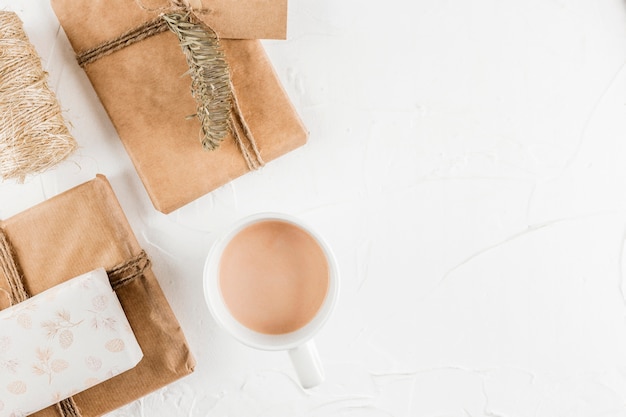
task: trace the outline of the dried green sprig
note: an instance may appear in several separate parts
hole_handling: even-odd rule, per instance
[[[163,18],[172,32],[176,33],[189,66],[189,73],[192,79],[191,92],[197,104],[197,113],[191,117],[197,117],[201,123],[202,137],[201,141],[205,150],[213,150],[217,148],[229,131],[229,121],[231,116],[232,100],[232,93],[229,68],[220,46],[218,38],[214,31],[190,13],[183,11],[176,11],[163,14]]]

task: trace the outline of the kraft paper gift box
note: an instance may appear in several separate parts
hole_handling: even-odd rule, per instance
[[[136,367],[84,391],[72,397],[83,417],[98,416],[118,408],[191,373],[195,363],[180,326],[170,307],[146,258],[131,229],[107,179],[100,175],[93,180],[63,193],[8,219],[0,222],[0,233],[10,249],[12,259],[27,293],[33,296],[72,278],[101,267],[105,269],[144,355]],[[6,260],[0,263],[0,294],[15,293],[6,264]],[[40,417],[60,417],[53,405],[33,415]]]
[[[187,117],[196,113],[196,103],[190,93],[191,81],[189,76],[183,76],[190,71],[176,36],[168,30],[126,46],[83,67],[118,133],[155,207],[161,212],[168,213],[246,173],[250,168],[230,133],[216,151],[204,151],[200,143],[200,124],[197,119]],[[190,2],[209,12],[196,14],[221,37],[221,45],[228,63],[235,97],[264,162],[268,162],[304,144],[307,139],[307,133],[283,88],[259,40],[238,38],[285,38],[287,0],[196,0]],[[110,0],[51,0],[53,8],[75,52],[80,54],[112,40],[158,17],[159,12],[146,9],[168,6],[168,0]]]

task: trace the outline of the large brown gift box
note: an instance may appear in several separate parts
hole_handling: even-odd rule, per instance
[[[143,252],[132,231],[107,179],[100,175],[93,180],[63,193],[0,223],[1,230],[12,247],[14,260],[22,274],[24,287],[31,296],[74,277],[100,267],[110,270],[116,266],[123,265]],[[84,417],[102,415],[164,386],[192,372],[195,363],[181,329],[149,265],[143,272],[130,282],[115,290],[144,354],[143,358],[136,367],[72,397]],[[40,417],[59,417],[54,405],[34,414]],[[11,291],[7,278],[0,267],[0,290]],[[111,277],[112,285],[116,288],[115,282]]]
[[[197,119],[187,117],[196,113],[196,104],[190,93],[191,79],[185,74],[189,69],[176,36],[168,30],[134,43],[84,66],[85,71],[112,121],[155,207],[161,212],[168,213],[194,200],[250,170],[232,136],[228,135],[216,151],[204,151],[200,143],[200,124]],[[263,161],[268,162],[304,144],[307,139],[307,133],[277,77],[260,41],[249,39],[230,39],[222,38],[221,42],[226,59],[229,64],[234,94],[240,106],[241,114],[251,131]],[[77,54],[108,42],[158,17],[159,11],[151,11],[138,5],[139,0],[50,0],[73,48]],[[282,37],[283,32],[249,32],[273,21],[267,14],[256,14],[254,8],[259,4],[272,5],[272,1],[202,0],[203,4],[211,13],[197,15],[221,36],[237,37],[237,18],[221,7],[246,8],[240,23],[243,37],[255,34]],[[143,0],[153,6],[167,6],[169,0]],[[286,12],[286,1],[277,1],[278,5]],[[246,23],[255,21],[255,27]]]

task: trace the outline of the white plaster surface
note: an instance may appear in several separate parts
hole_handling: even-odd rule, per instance
[[[0,182],[0,217],[6,218],[102,172],[109,178],[140,241],[154,261],[154,269],[199,361],[194,374],[113,413],[111,417],[141,416],[240,417],[258,416],[469,417],[626,417],[626,87],[626,2],[622,0],[388,0],[291,0],[287,41],[264,41],[275,68],[310,133],[310,143],[256,172],[246,175],[168,216],[154,210],[113,128],[82,70],[76,65],[66,39],[46,0],[0,0],[0,8],[17,11],[43,60],[81,149],[65,163],[22,184]],[[328,375],[325,384],[307,391],[299,388],[285,352],[264,353],[241,345],[216,326],[202,298],[202,267],[217,228],[245,215],[269,210],[297,215],[317,229],[334,249],[342,276],[342,290],[337,309],[316,340]]]

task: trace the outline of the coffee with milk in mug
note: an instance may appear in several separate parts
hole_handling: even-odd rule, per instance
[[[317,314],[325,299],[329,285],[329,265],[323,250],[314,238],[296,225],[278,220],[265,220],[248,226],[239,231],[224,248],[219,267],[219,284],[224,301],[234,318],[249,329],[266,334],[282,334],[295,331],[309,323]]]

